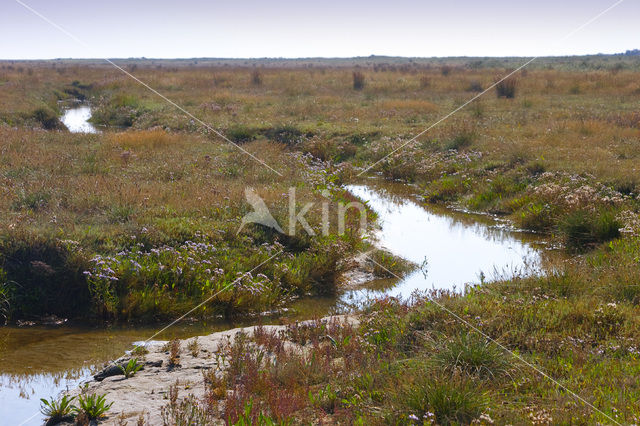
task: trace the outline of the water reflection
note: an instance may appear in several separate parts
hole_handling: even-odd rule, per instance
[[[535,243],[540,243],[534,237],[523,234],[516,237],[513,232],[489,217],[476,215],[461,214],[425,208],[414,201],[409,195],[396,192],[385,187],[355,185],[347,188],[355,195],[368,202],[370,207],[378,213],[381,229],[377,236],[382,246],[394,254],[421,265],[426,259],[427,269],[426,279],[421,270],[417,270],[395,285],[384,281],[372,286],[347,293],[341,298],[346,302],[355,302],[370,297],[384,294],[408,296],[416,290],[444,289],[451,290],[462,290],[467,283],[478,283],[484,279],[511,277],[517,273],[536,271],[540,265],[540,252]]]
[[[98,133],[97,129],[88,121],[91,117],[91,110],[89,106],[80,105],[66,110],[61,118],[61,120],[71,133]]]

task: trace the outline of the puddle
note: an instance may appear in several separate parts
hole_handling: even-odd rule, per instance
[[[90,106],[80,105],[65,110],[61,118],[62,123],[73,133],[98,133],[98,131],[92,123],[88,122],[92,115]]]

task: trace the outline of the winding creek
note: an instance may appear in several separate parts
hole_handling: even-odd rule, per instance
[[[536,273],[542,260],[545,241],[538,237],[513,231],[507,225],[488,216],[476,215],[426,207],[416,202],[410,186],[384,183],[375,180],[365,185],[355,185],[347,187],[353,194],[368,202],[370,207],[378,213],[381,227],[377,237],[381,245],[394,254],[427,267],[410,274],[402,280],[377,280],[365,283],[358,288],[346,290],[334,298],[302,300],[286,313],[288,319],[301,319],[334,313],[347,305],[358,304],[367,299],[387,294],[407,297],[415,290],[444,289],[461,290],[466,283],[476,283],[498,277],[506,277],[518,273]],[[41,397],[49,397],[69,388],[75,387],[106,361],[117,358],[135,342],[143,340],[156,331],[149,327],[99,329],[67,325],[60,326],[0,327],[0,405],[2,413],[0,424],[13,425],[20,424],[35,425],[43,423],[38,413]],[[172,328],[159,337],[163,340],[191,337],[240,326],[251,325],[251,321],[242,323],[199,322],[194,324],[182,323]],[[61,121],[73,132],[95,133],[97,129],[87,122],[91,115],[89,107],[82,106],[66,111]],[[261,318],[261,322],[277,322],[283,318]]]

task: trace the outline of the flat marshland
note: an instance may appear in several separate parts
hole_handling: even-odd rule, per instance
[[[404,147],[405,143],[519,65],[516,59],[401,60],[390,58],[299,62],[125,61],[122,66],[280,173],[275,173],[112,67],[90,62],[3,62],[0,66],[0,267],[4,316],[13,321],[51,314],[91,322],[150,322],[175,318],[209,296],[217,295],[192,316],[236,317],[282,308],[296,298],[335,293],[350,258],[371,246],[356,228],[361,216],[351,209],[346,233],[338,233],[334,214],[328,235],[319,233],[322,211],[310,210],[307,221],[316,227],[316,237],[301,230],[290,237],[253,224],[237,233],[243,215],[252,211],[244,196],[248,186],[260,194],[278,223],[289,223],[288,194],[293,186],[298,200],[335,203],[355,201],[343,185],[357,182],[361,173],[413,185],[421,202],[500,216],[517,228],[539,233],[568,255],[538,276],[522,276],[469,286],[463,294],[437,290],[405,300],[387,298],[373,302],[358,312],[359,322],[320,321],[289,326],[275,333],[261,327],[219,348],[222,369],[204,374],[205,396],[188,398],[190,384],[175,384],[163,413],[166,424],[175,424],[190,414],[191,422],[268,423],[558,424],[633,423],[640,422],[640,216],[640,59],[622,56],[540,59]],[[90,104],[98,134],[70,134],[58,120],[64,104],[79,98]],[[399,275],[407,267],[401,260],[379,253],[374,258]],[[177,342],[171,356],[198,357]],[[229,289],[228,285],[262,262],[266,263]],[[375,226],[375,214],[369,211],[370,232]]]

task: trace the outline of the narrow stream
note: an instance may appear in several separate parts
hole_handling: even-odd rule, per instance
[[[510,278],[517,274],[533,274],[540,273],[542,249],[546,242],[537,235],[515,232],[506,225],[489,216],[455,212],[449,209],[422,206],[416,202],[409,185],[395,183],[377,182],[371,185],[353,185],[348,187],[349,191],[368,203],[369,207],[377,213],[381,229],[376,236],[381,246],[394,254],[421,266],[401,280],[379,280],[366,284],[363,288],[347,292],[342,297],[343,301],[357,304],[369,298],[387,295],[408,298],[415,290],[424,291],[434,289],[442,289],[454,291],[463,291],[466,284],[477,284],[502,278]]]
[[[489,217],[428,208],[419,205],[411,194],[411,186],[374,182],[370,184],[349,186],[349,190],[355,195],[368,202],[370,207],[378,213],[381,227],[378,237],[381,244],[391,252],[418,264],[426,260],[426,279],[421,269],[400,280],[378,280],[364,284],[360,288],[347,290],[335,298],[305,299],[296,303],[286,315],[289,320],[317,317],[332,313],[346,305],[356,305],[372,297],[378,297],[386,294],[407,297],[415,290],[438,288],[461,290],[466,283],[476,283],[497,276],[509,276],[520,271],[535,272],[540,263],[544,241],[536,237],[511,231],[508,227]],[[144,340],[155,333],[156,328],[146,327],[100,329],[70,326],[46,327],[12,327],[0,327],[0,425],[42,425],[42,416],[38,414],[41,397],[51,397],[66,389],[75,387],[105,362],[120,356],[136,342]],[[177,325],[158,338],[164,340],[201,335],[258,322],[254,320],[241,323],[203,322]],[[66,110],[62,120],[71,132],[93,133],[97,131],[87,120],[92,116],[88,106]],[[281,318],[263,318],[258,321],[277,323]]]

